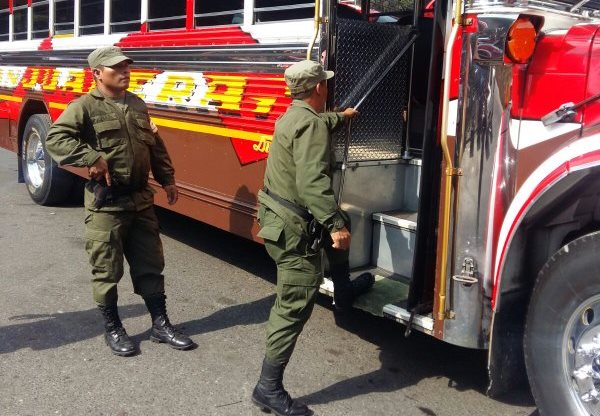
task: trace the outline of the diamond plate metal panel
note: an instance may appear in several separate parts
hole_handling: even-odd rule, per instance
[[[386,25],[353,20],[338,19],[335,68],[334,107],[353,106],[361,99],[376,79],[390,64],[410,39],[411,28],[394,25]],[[353,121],[350,136],[348,161],[385,160],[400,158],[402,149],[402,140],[405,130],[405,122],[402,113],[407,109],[409,85],[409,69],[410,53],[407,52],[361,105],[359,117]],[[334,135],[337,160],[343,160],[344,146],[348,134],[347,130],[338,132]]]

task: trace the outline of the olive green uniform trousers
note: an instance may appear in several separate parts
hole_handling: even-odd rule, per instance
[[[321,252],[312,250],[309,242],[308,222],[280,205],[261,191],[259,195],[260,206],[259,217],[261,228],[259,235],[264,238],[266,250],[277,266],[277,277],[276,300],[271,310],[267,326],[266,357],[271,363],[285,363],[289,361],[299,336],[312,313],[319,287],[322,282]],[[324,249],[331,273],[347,274],[349,263],[349,251],[333,249],[331,240],[328,236],[324,243]]]
[[[140,211],[87,211],[85,221],[86,251],[88,252],[93,276],[92,281],[94,301],[100,305],[115,305],[118,299],[117,290],[117,285],[124,274],[124,257],[129,264],[135,294],[145,296],[164,292],[164,277],[162,273],[164,266],[164,259],[162,245],[160,238],[158,221],[152,206]]]

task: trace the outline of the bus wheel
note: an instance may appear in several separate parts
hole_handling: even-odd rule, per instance
[[[45,205],[59,204],[67,200],[73,186],[75,175],[58,167],[45,150],[45,139],[51,124],[51,118],[46,114],[35,114],[28,119],[22,139],[22,162],[23,176],[30,196],[37,204]]]
[[[530,302],[526,324],[524,341],[525,361],[532,392],[542,416],[563,416],[567,415],[582,416],[600,416],[600,231],[579,238],[567,244],[551,257],[539,273]]]

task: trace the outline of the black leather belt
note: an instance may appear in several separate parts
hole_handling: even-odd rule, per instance
[[[312,221],[313,215],[306,209],[302,207],[279,196],[265,187],[263,189],[264,192],[277,202],[290,210],[299,216],[308,221]]]

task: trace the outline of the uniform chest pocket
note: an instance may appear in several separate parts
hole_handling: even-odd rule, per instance
[[[154,146],[156,144],[156,140],[152,131],[152,128],[148,119],[144,117],[134,117],[135,123],[137,127],[137,137],[146,144],[150,146]]]
[[[121,133],[121,122],[117,119],[110,119],[108,120],[97,121],[93,123],[93,127],[96,133],[96,134],[100,148],[109,148],[114,147],[120,145],[124,143],[124,139]]]

